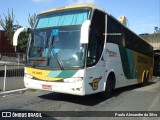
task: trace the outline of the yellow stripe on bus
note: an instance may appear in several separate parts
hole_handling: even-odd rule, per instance
[[[46,70],[41,70],[33,68],[29,68],[27,67],[25,68],[27,72],[27,74],[28,74],[38,79],[46,81],[60,81],[64,79],[62,78],[55,78],[47,77],[47,75],[52,71]]]
[[[136,65],[137,71],[137,75],[138,79],[137,77],[138,82],[142,83],[145,76],[144,77],[144,73],[149,74],[151,76],[152,76],[153,70],[152,65],[153,67],[153,58],[149,57],[139,53],[135,52],[134,53],[134,60]]]

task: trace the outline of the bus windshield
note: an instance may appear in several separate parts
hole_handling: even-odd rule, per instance
[[[80,32],[81,26],[85,20],[89,19],[89,9],[74,9],[75,10],[54,11],[56,12],[42,14],[38,15],[36,24],[35,24],[34,28],[31,33],[30,38],[30,40],[28,50],[27,60],[26,64],[28,65],[32,65],[34,67],[42,67],[46,66],[48,70],[49,67],[59,69],[65,69],[70,68],[83,67],[84,65],[84,53],[85,45],[81,44],[80,41]]]
[[[84,45],[80,43],[80,26],[68,27],[61,27],[51,28],[45,29],[35,30],[31,33],[30,40],[30,44],[28,50],[27,65],[32,65],[37,67],[42,66],[64,69],[72,67],[80,67],[84,66]]]

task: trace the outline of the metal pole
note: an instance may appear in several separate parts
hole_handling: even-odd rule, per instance
[[[4,78],[3,91],[7,90],[6,89],[6,77],[7,69],[7,65],[5,63],[5,67]]]
[[[20,53],[18,53],[18,68],[19,70],[20,58]]]

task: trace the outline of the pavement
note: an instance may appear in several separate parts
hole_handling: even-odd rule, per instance
[[[117,89],[115,91],[113,95],[110,99],[102,99],[98,94],[85,96],[79,96],[64,94],[57,93],[45,91],[35,90],[27,90],[23,92],[19,93],[4,95],[0,97],[0,110],[3,111],[20,111],[20,112],[24,111],[37,112],[35,111],[44,112],[49,112],[48,118],[46,116],[45,120],[86,120],[84,119],[91,120],[159,120],[159,117],[154,116],[154,112],[160,111],[160,79],[156,78],[154,78],[154,80],[150,82],[148,86],[144,87],[142,87],[139,85],[134,85]],[[151,112],[147,114],[151,114],[150,117],[124,117],[126,116],[119,117],[113,116],[115,117],[107,117],[108,112],[111,112],[111,114],[116,113],[121,114],[119,113],[134,112],[136,111],[141,113],[139,114],[143,114],[145,112]],[[64,117],[57,116],[53,113],[57,111],[65,111],[59,113]],[[78,113],[75,111],[78,111],[80,115],[83,115],[80,117],[73,117],[71,116]],[[80,114],[80,112],[84,112],[85,111],[91,111],[91,113]],[[71,111],[73,115],[66,115],[67,111]],[[34,119],[32,118],[25,118],[28,119]],[[43,119],[45,118],[36,118],[39,119]],[[84,116],[87,114],[87,117]]]

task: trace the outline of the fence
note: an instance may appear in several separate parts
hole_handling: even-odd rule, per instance
[[[22,63],[22,64],[26,61],[24,59],[26,58],[24,57],[25,55],[21,53],[0,53],[0,64],[5,64],[3,63],[12,64],[18,64]]]
[[[0,65],[1,70],[0,71],[0,90],[3,91],[15,90],[16,89],[24,88],[24,84],[23,80],[24,74],[24,65],[8,65],[4,64],[6,65]]]
[[[23,80],[24,74],[24,63],[25,61],[23,59],[23,55],[19,53],[6,53],[8,54],[4,53],[0,53],[0,92],[5,91],[13,90],[18,89],[24,88],[24,84]]]

